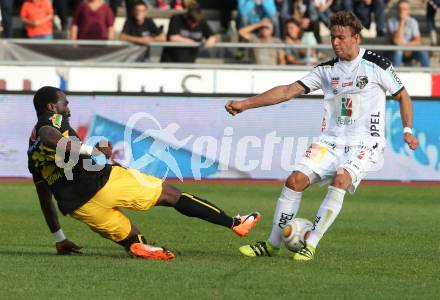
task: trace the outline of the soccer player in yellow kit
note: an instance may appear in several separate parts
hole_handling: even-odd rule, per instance
[[[42,211],[55,240],[58,254],[68,254],[79,252],[81,248],[66,238],[60,226],[56,210],[52,201],[53,195],[61,212],[87,224],[92,230],[124,247],[128,253],[134,256],[149,259],[169,260],[176,257],[171,251],[149,244],[141,233],[119,208],[144,211],[156,206],[172,206],[179,212],[190,217],[196,217],[215,224],[229,228],[240,236],[245,236],[257,223],[261,215],[255,212],[244,216],[231,217],[215,205],[203,199],[188,193],[181,192],[176,188],[164,183],[158,178],[116,165],[97,165],[92,156],[104,154],[107,158],[111,158],[112,148],[110,142],[103,146],[91,146],[83,144],[69,124],[70,112],[65,94],[57,88],[47,86],[37,90],[33,100],[38,119],[30,137],[28,155],[29,169],[33,176]],[[64,166],[60,162],[60,149],[64,154],[62,160],[75,157],[79,159],[74,166]]]

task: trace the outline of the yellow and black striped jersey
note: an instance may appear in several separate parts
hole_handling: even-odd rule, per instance
[[[61,115],[52,113],[47,113],[40,116],[37,123],[33,129],[29,142],[28,157],[28,166],[29,170],[37,181],[42,180],[46,182],[51,190],[55,198],[62,213],[66,214],[70,213],[81,206],[94,196],[105,184],[109,177],[111,169],[111,165],[98,166],[90,156],[80,156],[75,165],[67,168],[65,163],[69,161],[69,155],[65,153],[64,162],[64,166],[57,155],[56,150],[48,147],[42,144],[38,133],[41,127],[45,126],[49,126],[56,129],[65,137],[76,137],[79,141],[79,138],[75,131],[71,128],[68,120]],[[86,170],[85,165],[85,160],[88,160],[92,165],[96,166],[95,171]]]

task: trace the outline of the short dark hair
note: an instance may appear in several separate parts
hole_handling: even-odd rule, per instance
[[[358,34],[362,31],[363,27],[360,21],[353,12],[345,11],[340,11],[333,14],[330,18],[330,28],[334,27],[335,26],[350,27],[353,34]]]
[[[296,19],[290,18],[292,19],[288,19],[284,22],[284,26],[285,26],[290,23],[293,23],[294,24],[301,29],[301,25]]]
[[[147,4],[142,0],[136,0],[133,4],[132,8],[133,7],[134,8],[139,5],[141,5],[147,7]]]
[[[38,116],[42,114],[46,111],[46,108],[47,104],[51,103],[55,103],[57,102],[59,97],[58,92],[61,92],[61,90],[57,88],[50,86],[45,86],[41,88],[35,93],[35,94],[33,98],[33,102],[37,115]]]
[[[203,13],[199,6],[197,4],[193,4],[188,7],[186,15],[187,20],[194,23],[198,23],[202,22],[203,18]]]

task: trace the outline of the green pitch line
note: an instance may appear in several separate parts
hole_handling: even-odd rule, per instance
[[[239,256],[238,247],[247,243],[266,239],[271,226],[273,210],[281,185],[204,185],[191,184],[179,185],[182,190],[192,192],[220,205],[231,213],[245,213],[255,210],[262,212],[261,222],[249,237],[241,239],[226,229],[181,216],[172,209],[157,208],[144,213],[128,212],[133,221],[143,230],[147,238],[175,251],[177,259],[171,262],[154,262],[127,258],[120,247],[99,237],[85,226],[68,217],[61,217],[63,228],[68,237],[84,247],[84,254],[80,256],[62,257],[54,255],[53,242],[39,210],[39,205],[32,183],[2,183],[0,187],[0,299],[251,299],[255,297],[261,299],[436,299],[440,293],[439,248],[440,187],[361,186],[355,196],[347,196],[340,216],[318,247],[314,261],[307,263],[294,263],[287,251],[283,249],[279,257],[252,259]],[[312,219],[325,193],[325,188],[313,188],[305,193],[299,216]]]

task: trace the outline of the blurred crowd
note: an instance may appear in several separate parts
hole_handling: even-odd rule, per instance
[[[361,21],[365,28],[370,29],[374,23],[374,36],[386,43],[403,46],[414,46],[423,44],[418,20],[411,15],[411,6],[409,1],[403,0],[398,1],[395,12],[385,16],[387,0],[220,0],[216,6],[221,12],[221,29],[214,33],[203,15],[203,1],[189,0],[18,0],[0,0],[2,35],[7,38],[13,37],[12,23],[14,12],[20,17],[26,37],[33,39],[54,39],[54,15],[58,20],[58,31],[64,32],[64,38],[77,39],[108,40],[119,39],[137,44],[146,45],[155,41],[168,41],[185,43],[200,42],[207,48],[214,46],[225,33],[236,34],[236,37],[228,36],[229,40],[237,39],[242,42],[261,43],[281,43],[311,46],[322,43],[322,30],[329,25],[329,19],[332,14],[340,10],[353,11]],[[319,59],[319,53],[298,48],[257,48],[252,51],[253,58],[257,64],[290,64],[301,65],[311,60],[315,61]],[[431,40],[432,45],[437,45],[437,33],[435,23],[435,15],[440,6],[440,0],[418,0],[418,4],[426,10],[427,35]],[[178,48],[165,48],[161,57],[161,62],[194,62],[198,52],[198,48],[180,47]],[[423,51],[393,51],[388,54],[397,67],[403,62],[416,60],[423,66],[429,66],[429,54]],[[175,14],[170,18],[167,32],[163,32],[163,28],[156,25],[155,21],[147,16],[147,11],[152,10],[174,10]],[[115,33],[115,17],[123,8],[126,19],[121,33]],[[242,54],[240,48],[237,52],[238,60]]]

